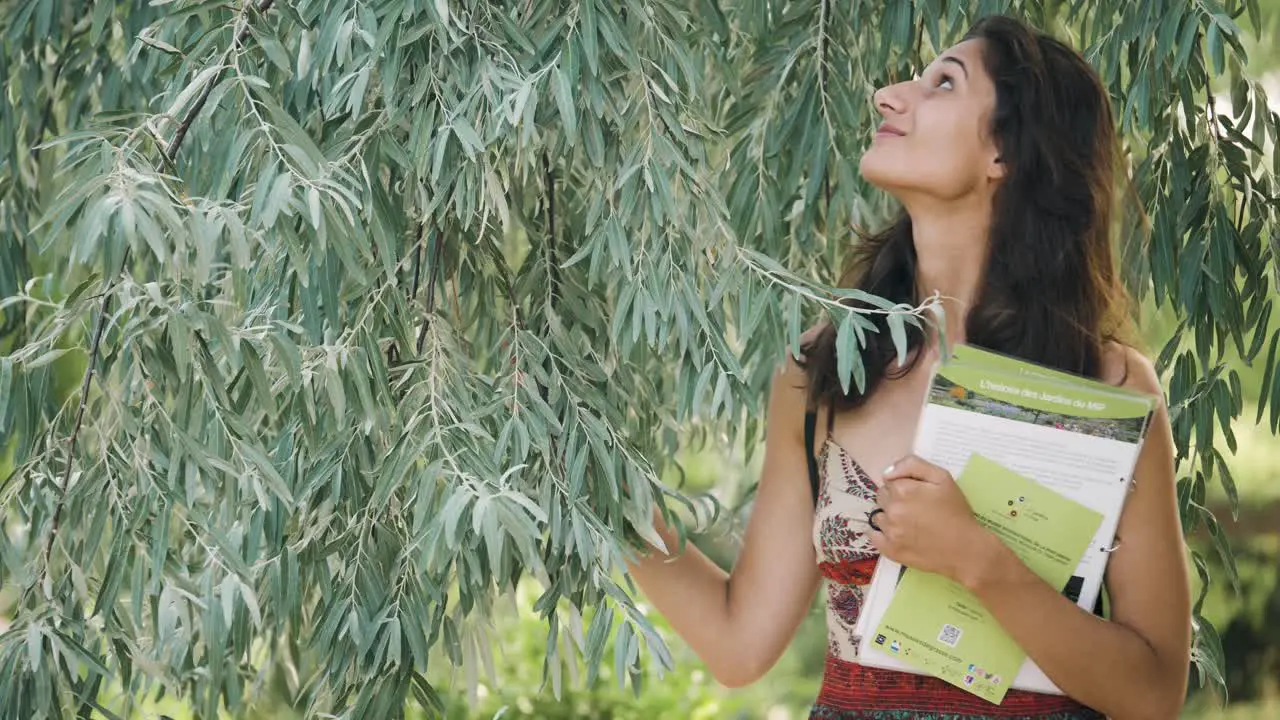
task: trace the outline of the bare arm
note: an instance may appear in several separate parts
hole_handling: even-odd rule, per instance
[[[681,554],[673,556],[654,550],[629,568],[645,595],[705,663],[716,680],[729,687],[742,687],[764,675],[784,652],[811,603],[820,580],[812,540],[813,505],[808,483],[803,431],[805,404],[805,379],[802,371],[789,358],[786,367],[775,374],[768,407],[765,453],[761,478],[740,553],[730,574],[723,571],[690,543]],[[658,529],[667,547],[674,552],[678,545],[675,533],[657,518]]]
[[[1161,402],[1135,470],[1135,487],[1125,506],[1118,529],[1121,544],[1108,563],[1106,582],[1112,604],[1112,621],[1102,621],[1079,608],[1035,576],[998,539],[987,543],[986,561],[973,565],[970,576],[961,578],[1035,662],[1066,694],[1118,720],[1175,718],[1184,699],[1189,665],[1190,629],[1190,600],[1183,539],[1177,510],[1173,443],[1166,409]],[[1148,360],[1133,354],[1129,386],[1159,395],[1159,382]]]

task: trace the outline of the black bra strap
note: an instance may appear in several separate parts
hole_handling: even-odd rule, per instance
[[[809,482],[813,499],[816,507],[819,491],[819,469],[814,450],[817,417],[815,411],[808,411],[805,415],[804,433]]]

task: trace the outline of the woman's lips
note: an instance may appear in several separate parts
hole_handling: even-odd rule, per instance
[[[900,137],[906,134],[905,132],[895,126],[885,123],[879,127],[876,133],[876,138],[889,137]]]

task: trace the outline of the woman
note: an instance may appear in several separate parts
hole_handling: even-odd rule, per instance
[[[870,337],[865,393],[842,394],[835,370],[834,329],[824,326],[807,339],[805,361],[788,363],[773,379],[762,480],[739,558],[728,575],[691,546],[674,559],[655,551],[630,568],[645,594],[725,686],[738,687],[762,677],[789,644],[824,575],[828,578],[829,646],[824,679],[812,718],[1174,718],[1183,702],[1189,662],[1190,600],[1176,500],[1172,440],[1167,411],[1161,405],[1142,451],[1117,534],[1124,540],[1107,567],[1110,622],[1085,612],[1039,579],[975,520],[948,472],[908,454],[939,343],[934,331],[915,334],[906,365],[899,367],[887,331]],[[936,292],[945,300],[947,337],[1154,394],[1162,392],[1151,362],[1113,339],[1125,326],[1110,244],[1115,130],[1107,96],[1095,72],[1072,49],[1009,18],[988,18],[933,62],[918,79],[878,90],[873,100],[884,121],[860,164],[864,178],[899,199],[906,213],[894,226],[859,245],[854,278],[858,287],[897,301],[916,303]],[[990,704],[936,679],[859,666],[849,635],[869,572],[879,555],[954,579],[972,591],[1067,697],[1011,691],[1000,706]],[[870,498],[881,508],[872,527],[854,510]],[[853,539],[822,532],[832,519],[854,529]],[[806,448],[806,420],[828,431]],[[817,503],[804,479],[811,469],[818,487]],[[669,548],[675,535],[662,526]]]

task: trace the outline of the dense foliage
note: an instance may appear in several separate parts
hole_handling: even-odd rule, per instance
[[[300,709],[349,717],[393,717],[410,697],[439,708],[426,665],[449,661],[475,676],[492,654],[485,617],[521,578],[537,583],[548,630],[546,676],[556,692],[582,656],[592,678],[610,638],[618,677],[640,678],[641,655],[668,662],[666,650],[619,581],[624,540],[652,536],[651,503],[673,492],[656,481],[688,436],[756,438],[770,371],[804,328],[825,314],[838,324],[842,374],[856,384],[868,321],[839,302],[851,293],[831,288],[854,227],[879,223],[889,207],[858,178],[855,163],[873,128],[870,93],[956,39],[977,15],[1011,10],[1083,47],[1114,93],[1134,199],[1121,235],[1129,287],[1182,322],[1160,357],[1177,435],[1185,529],[1208,526],[1234,578],[1225,536],[1203,502],[1208,482],[1234,487],[1224,461],[1244,402],[1228,355],[1266,362],[1259,416],[1280,428],[1271,274],[1276,265],[1280,119],[1242,69],[1241,21],[1259,27],[1257,2],[1022,2],[679,0],[496,3],[479,0],[256,0],[18,0],[0,10],[0,238],[0,585],[0,613],[12,622],[0,638],[0,691],[6,716],[129,715],[135,699],[160,692],[186,697],[202,718],[240,709],[277,677]],[[1195,661],[1213,679],[1223,672],[1213,628],[1201,626]],[[882,304],[895,334],[930,311]],[[1207,91],[1219,82],[1230,89],[1229,107]]]

